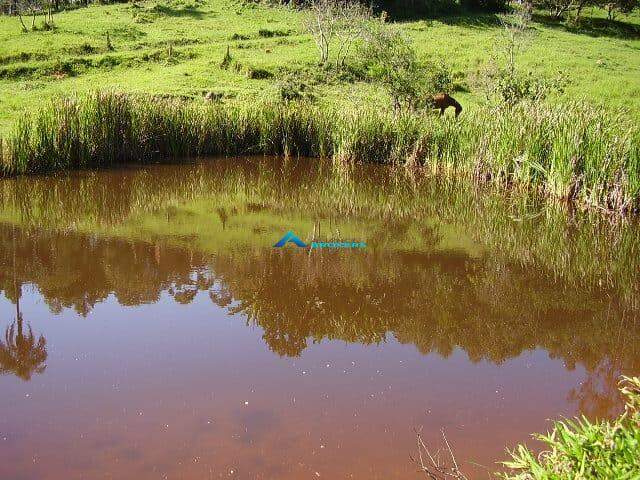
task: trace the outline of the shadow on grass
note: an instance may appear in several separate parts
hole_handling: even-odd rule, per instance
[[[411,23],[420,20],[423,22],[423,26],[420,28],[414,26],[414,29],[422,29],[431,27],[435,21],[450,26],[459,26],[465,28],[480,30],[495,28],[501,26],[500,16],[497,14],[483,14],[465,13],[463,14],[455,14],[440,16],[416,16],[412,18],[391,18],[397,23]]]
[[[497,27],[501,25],[500,15],[496,14],[474,14],[470,13],[468,14],[442,17],[437,20],[447,25],[475,29],[488,29]]]
[[[204,17],[204,12],[200,11],[197,7],[192,6],[188,6],[177,8],[168,5],[158,4],[152,8],[155,13],[171,17],[190,17],[196,19],[200,19]]]
[[[572,33],[588,35],[594,37],[610,37],[624,39],[640,39],[640,25],[619,20],[611,20],[604,18],[586,17],[581,20],[580,24],[575,26],[554,18],[548,14],[535,13],[532,18],[536,22],[551,28],[561,29]]]
[[[443,10],[439,14],[437,10],[433,11],[409,10],[396,11],[392,10],[388,12],[392,21],[400,23],[417,21],[421,20],[428,21],[437,21],[449,25],[456,25],[471,28],[490,28],[500,24],[500,15],[496,12],[484,12],[475,10],[471,10],[458,6]]]
[[[611,37],[623,39],[640,39],[640,24],[622,20],[610,20],[606,18],[590,17],[584,17],[579,26],[573,26],[562,20],[556,19],[548,13],[533,13],[532,18],[534,22],[550,28],[559,29],[573,33],[588,35],[594,37]],[[457,14],[438,16],[422,16],[416,15],[408,17],[393,18],[398,22],[414,21],[420,19],[440,22],[447,25],[479,30],[501,27],[501,19],[499,14],[465,12]]]

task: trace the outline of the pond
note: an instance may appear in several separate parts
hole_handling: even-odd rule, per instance
[[[537,448],[529,434],[548,430],[551,419],[579,414],[608,419],[623,407],[615,389],[619,374],[640,374],[640,237],[635,224],[611,224],[570,211],[564,206],[543,206],[528,198],[507,198],[490,190],[439,181],[416,172],[377,166],[345,166],[308,160],[230,158],[201,160],[189,164],[140,166],[0,180],[0,479],[254,479],[347,478],[388,479],[421,478],[409,456],[416,452],[416,429],[430,448],[444,457],[443,430],[463,471],[471,478],[487,478],[507,457],[505,449],[522,442]],[[292,242],[273,247],[290,230],[303,243],[341,241],[358,243],[358,248],[304,248]]]

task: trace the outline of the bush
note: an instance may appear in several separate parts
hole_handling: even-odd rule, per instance
[[[550,78],[536,76],[531,72],[522,73],[519,66],[519,58],[521,54],[528,46],[534,37],[534,32],[531,26],[531,19],[532,13],[530,4],[522,4],[514,7],[512,14],[503,16],[501,20],[503,25],[502,34],[491,60],[476,76],[476,84],[485,94],[489,98],[510,106],[525,100],[537,102],[543,99],[551,93],[562,93],[569,79],[560,72],[556,77]]]
[[[292,74],[286,74],[278,83],[278,91],[280,99],[285,102],[299,100],[312,100],[314,97],[311,86],[300,79],[298,75]]]
[[[250,38],[249,36],[244,34],[234,33],[234,34],[230,36],[230,40],[234,41],[241,40],[247,40]]]
[[[97,49],[87,42],[83,42],[78,48],[79,53],[82,54],[90,54],[95,53],[96,50]]]
[[[258,67],[248,66],[244,66],[240,69],[245,75],[248,79],[255,79],[260,80],[272,78],[275,75],[269,70],[264,68]]]
[[[441,59],[428,61],[424,66],[425,88],[427,90],[427,94],[433,94],[441,92],[448,92],[453,89],[454,79],[454,75],[447,64]]]
[[[475,78],[476,85],[485,95],[488,99],[511,106],[523,101],[529,101],[538,102],[550,95],[563,93],[569,79],[562,73],[550,78],[536,75],[532,72],[521,73],[521,72],[491,65],[482,70]]]
[[[290,35],[290,31],[278,30],[260,29],[258,32],[258,36],[263,38],[284,37]]]
[[[68,76],[72,76],[75,74],[74,65],[69,61],[57,59],[51,69],[51,73],[55,75]]]
[[[380,83],[389,93],[396,111],[403,108],[414,110],[418,108],[429,107],[433,94],[450,91],[453,84],[453,73],[442,59],[429,61],[422,65],[418,60],[416,52],[411,42],[395,27],[385,23],[385,18],[381,17],[368,25],[363,35],[364,39],[358,50],[358,57],[369,78]]]

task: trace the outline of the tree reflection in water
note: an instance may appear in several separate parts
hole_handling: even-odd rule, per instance
[[[5,331],[4,341],[0,341],[0,374],[13,374],[25,381],[30,380],[33,375],[43,373],[46,368],[47,353],[46,344],[46,340],[41,334],[38,338],[33,332],[31,327],[28,323],[25,330],[22,313],[17,305],[17,319],[7,327]]]
[[[41,335],[37,338],[29,324],[24,325],[23,314],[20,309],[20,301],[23,287],[17,281],[15,268],[17,251],[16,232],[16,227],[12,227],[13,245],[13,288],[6,292],[9,298],[13,297],[16,308],[15,313],[15,320],[5,329],[4,341],[0,340],[0,374],[12,374],[26,381],[30,380],[33,375],[43,373],[46,368],[47,353],[46,346],[46,339]]]
[[[13,205],[24,226],[15,237],[15,227],[0,223],[0,262],[5,262],[18,252],[16,265],[2,264],[2,271],[14,271],[19,285],[32,284],[53,312],[70,307],[83,316],[112,294],[123,305],[154,303],[165,293],[181,304],[193,303],[200,292],[206,293],[213,303],[263,330],[263,340],[277,355],[299,356],[310,343],[332,338],[362,344],[380,343],[392,336],[402,343],[411,344],[424,354],[435,352],[444,357],[462,349],[472,362],[487,361],[499,364],[533,349],[544,349],[551,357],[562,359],[568,370],[580,365],[587,371],[587,382],[570,394],[581,410],[593,416],[607,416],[620,407],[613,392],[618,374],[640,371],[640,330],[637,294],[640,277],[637,260],[639,237],[634,229],[600,231],[588,222],[582,224],[545,210],[545,217],[526,205],[521,212],[489,200],[482,204],[473,196],[454,196],[449,192],[400,182],[336,175],[318,181],[316,173],[294,178],[287,169],[252,180],[254,172],[220,172],[213,166],[182,168],[155,175],[144,172],[109,173],[80,179],[42,180],[27,184],[3,185],[5,205]],[[366,233],[369,248],[362,252],[301,251],[294,248],[276,249],[269,247],[292,221],[308,232],[346,231]],[[21,348],[31,345],[34,360],[46,360],[45,341],[23,331],[21,316],[17,324],[7,330],[5,350],[15,359],[19,337]],[[483,248],[476,252],[443,239],[467,230]],[[0,272],[0,288],[8,297],[14,281]],[[90,226],[90,233],[72,231],[80,217]],[[65,205],[56,210],[36,221],[48,205]],[[92,234],[91,228],[108,234]]]

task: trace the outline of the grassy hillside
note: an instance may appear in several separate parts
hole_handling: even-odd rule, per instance
[[[0,16],[0,133],[6,132],[25,109],[33,110],[58,94],[112,88],[125,91],[200,97],[203,91],[214,91],[229,99],[249,99],[275,96],[277,80],[282,72],[306,70],[316,61],[315,44],[303,31],[301,14],[285,7],[272,7],[221,0],[171,0],[101,6],[97,5],[54,15],[55,30],[22,32],[18,18]],[[580,32],[538,16],[535,26],[536,33],[523,57],[525,67],[550,77],[560,69],[570,75],[571,81],[564,94],[568,99],[583,98],[617,109],[623,106],[632,112],[640,110],[640,16],[627,16],[614,23],[605,22],[596,11]],[[479,101],[479,96],[473,90],[470,79],[480,64],[488,59],[501,32],[498,17],[487,15],[478,17],[454,17],[437,20],[406,21],[401,25],[413,39],[422,59],[442,56],[457,74],[460,90],[456,95],[466,107]],[[363,99],[387,104],[384,93],[372,84],[333,81],[317,86],[319,102],[351,102]],[[244,69],[240,71],[220,69],[220,63],[227,46]]]

